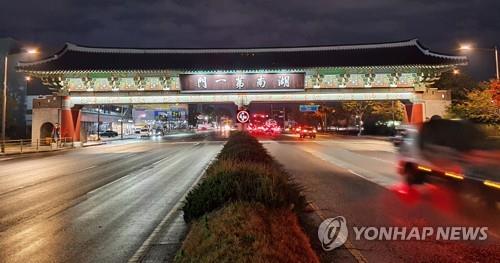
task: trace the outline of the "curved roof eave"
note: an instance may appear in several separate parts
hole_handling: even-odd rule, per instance
[[[126,54],[215,54],[253,53],[262,53],[277,52],[281,53],[292,52],[317,51],[361,50],[366,49],[379,49],[416,46],[423,55],[455,61],[457,61],[456,65],[467,65],[467,57],[463,56],[455,56],[433,52],[426,48],[416,39],[406,40],[406,41],[372,44],[342,45],[319,46],[301,47],[285,47],[263,48],[248,48],[194,49],[148,49],[126,48],[106,48],[81,46],[67,42],[64,47],[57,53],[49,57],[37,61],[25,62],[19,62],[17,68],[22,71],[37,71],[28,69],[34,66],[39,66],[57,60],[65,55],[69,51],[81,53]],[[398,66],[405,66],[403,65],[395,65]],[[176,70],[183,70],[181,69],[173,69]]]
[[[114,74],[115,73],[119,74],[128,73],[154,73],[178,71],[193,72],[199,71],[208,72],[252,72],[264,69],[230,69],[232,70],[224,69],[199,69],[187,68],[185,69],[136,69],[124,70],[120,69],[114,70],[56,70],[52,71],[32,70],[19,70],[22,72],[34,74],[47,75],[74,74],[104,73]],[[322,66],[306,68],[298,68],[276,69],[267,69],[270,71],[279,71],[283,70],[292,71],[303,71],[319,69],[362,69],[385,68],[389,68],[393,69],[398,68],[452,68],[458,66],[464,66],[468,64],[464,61],[463,63],[435,65],[414,64],[410,65],[393,65],[359,66],[348,66],[322,67]]]

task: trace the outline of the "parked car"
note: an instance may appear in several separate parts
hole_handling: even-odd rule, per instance
[[[103,137],[114,137],[118,136],[118,133],[114,131],[110,130],[106,130],[108,131],[102,132],[101,131],[100,136]]]

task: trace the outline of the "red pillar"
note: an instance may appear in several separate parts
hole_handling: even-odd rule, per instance
[[[62,99],[61,118],[61,137],[62,139],[71,140],[74,138],[75,132],[75,128],[73,120],[72,112],[70,106],[70,97],[68,96],[62,96],[61,99]]]
[[[81,137],[80,139],[81,120],[81,108],[79,107],[75,107],[71,109],[72,116],[72,120],[74,125],[74,141],[80,141]]]
[[[424,122],[424,103],[413,103],[409,104],[406,104],[405,107],[407,122],[411,124],[420,124]]]

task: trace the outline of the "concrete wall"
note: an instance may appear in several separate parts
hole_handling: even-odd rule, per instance
[[[425,118],[426,119],[430,119],[433,115],[438,115],[442,117],[446,114],[446,110],[447,108],[451,103],[451,101],[430,100],[424,100],[425,106],[424,114]]]
[[[446,114],[446,109],[451,103],[451,92],[448,90],[439,90],[435,88],[429,88],[423,93],[419,94],[419,99],[425,104],[424,109],[424,118],[427,119],[431,118],[434,115],[438,115],[442,117]]]
[[[59,109],[57,108],[35,108],[33,109],[32,120],[32,140],[35,141],[40,138],[40,129],[43,124],[47,122],[53,123],[54,127],[59,121]]]

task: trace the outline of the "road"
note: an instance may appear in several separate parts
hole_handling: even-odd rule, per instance
[[[218,152],[222,147],[222,142],[209,140],[204,136],[179,135],[169,139],[132,140],[75,150],[0,161],[0,262],[126,262],[143,243],[156,226],[200,175],[206,165]]]
[[[30,155],[24,158],[0,159],[0,262],[126,262],[141,246],[153,230],[178,202],[181,197],[196,180],[206,165],[222,149],[223,141],[208,132],[194,135],[180,134],[162,138],[140,139],[113,142],[107,145],[67,151]],[[402,262],[411,258],[415,261],[486,261],[481,259],[499,259],[500,212],[483,209],[474,199],[455,199],[454,193],[440,186],[425,185],[407,193],[400,191],[402,179],[396,172],[396,150],[389,142],[379,140],[321,135],[313,140],[284,135],[278,138],[261,138],[261,142],[304,188],[307,197],[324,217],[344,216],[350,226],[488,226],[488,241],[472,245],[462,242],[424,241],[381,241],[355,240],[352,229],[348,236],[353,248],[325,252],[321,257],[326,261],[355,262],[355,254],[371,262]],[[312,225],[310,237],[314,247],[318,247],[317,228],[321,220],[315,219],[307,223]]]
[[[409,192],[402,191],[402,178],[396,172],[396,150],[388,141],[350,137],[339,137],[321,134],[317,139],[299,139],[295,136],[285,136],[275,139],[262,139],[261,141],[268,150],[292,175],[294,179],[304,187],[306,196],[326,218],[330,217],[343,216],[347,219],[348,226],[398,226],[403,227],[422,226],[461,226],[488,227],[488,240],[478,243],[431,241],[381,241],[355,240],[352,228],[348,238],[352,242],[354,254],[360,254],[370,262],[402,262],[412,258],[414,262],[425,261],[439,262],[448,261],[476,261],[483,262],[494,258],[500,261],[500,213],[498,209],[489,210],[480,205],[480,201],[471,197],[460,198],[452,191],[441,185],[426,185],[420,186]],[[341,248],[325,254],[333,255],[332,259],[346,259]],[[318,232],[312,232],[311,242],[320,244],[316,236]],[[315,231],[321,221],[315,223]]]

